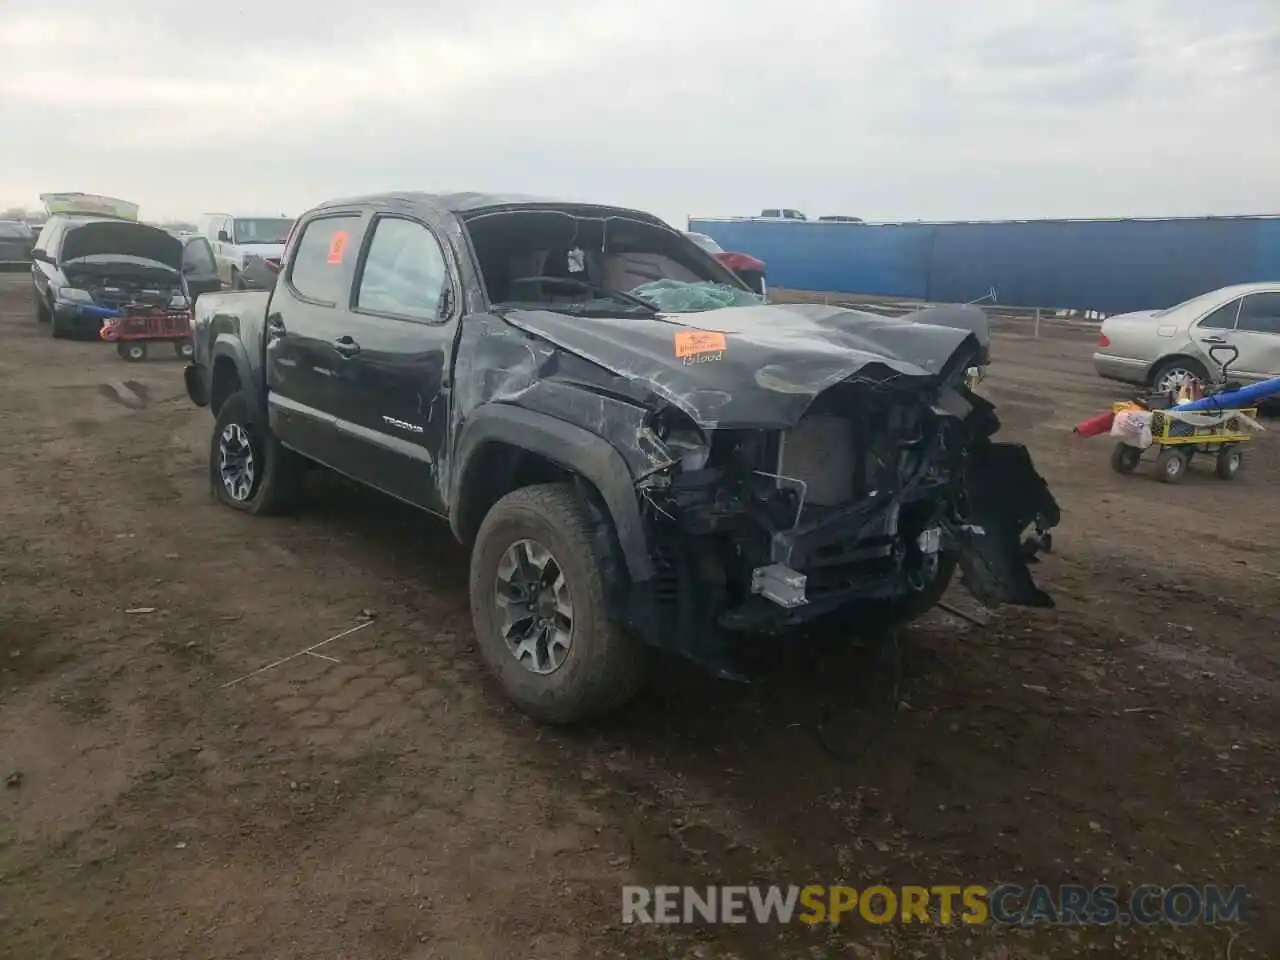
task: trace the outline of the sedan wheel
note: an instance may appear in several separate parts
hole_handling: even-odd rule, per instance
[[[1204,384],[1204,379],[1201,373],[1188,365],[1174,364],[1161,369],[1154,383],[1155,389],[1162,393],[1169,393],[1178,391],[1184,383],[1190,381],[1203,388]]]

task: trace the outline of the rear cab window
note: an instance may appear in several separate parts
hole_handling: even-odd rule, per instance
[[[316,304],[331,306],[348,303],[348,266],[358,247],[361,231],[362,216],[356,212],[318,217],[306,223],[294,243],[289,265],[287,281],[293,292],[303,299]]]

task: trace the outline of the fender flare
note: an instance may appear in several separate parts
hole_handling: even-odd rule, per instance
[[[255,407],[265,412],[266,408],[264,392],[260,388],[247,347],[241,338],[230,332],[224,332],[216,336],[210,352],[208,395],[212,401],[213,381],[214,371],[219,360],[225,358],[231,360],[235,367],[242,391],[246,394]]]
[[[470,486],[480,462],[478,455],[489,442],[498,442],[536,454],[573,472],[592,484],[599,493],[610,516],[632,582],[645,582],[653,577],[653,569],[632,476],[622,456],[613,445],[599,436],[565,421],[505,404],[490,404],[477,409],[465,426],[456,446],[448,502],[451,506],[450,523],[456,536],[462,540],[461,511],[456,509],[461,493]]]

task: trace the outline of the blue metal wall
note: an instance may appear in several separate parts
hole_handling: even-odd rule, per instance
[[[765,260],[770,284],[786,288],[905,297],[941,302],[960,302],[981,298],[994,287],[998,303],[1014,306],[1084,309],[1112,313],[1168,306],[1195,295],[1233,283],[1280,279],[1280,219],[1245,217],[1161,220],[1044,221],[872,225],[751,220],[690,220],[689,228],[711,236],[726,249],[749,253]]]
[[[690,220],[689,229],[713,237],[725,250],[749,253],[765,261],[770,284],[794,289],[876,294],[921,299],[926,297],[933,226],[925,224],[894,224],[871,227],[803,221],[724,220]]]

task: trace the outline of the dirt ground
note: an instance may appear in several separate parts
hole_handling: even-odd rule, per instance
[[[863,652],[780,644],[777,669],[762,684],[739,686],[666,664],[645,696],[615,721],[577,733],[550,732],[520,717],[487,681],[471,648],[464,554],[441,525],[324,476],[298,518],[265,521],[239,516],[210,502],[206,462],[211,416],[188,404],[174,357],[127,365],[103,344],[55,341],[33,319],[26,276],[0,276],[0,778],[0,953],[13,958],[418,958],[1229,957],[1280,956],[1277,871],[1278,701],[1280,682],[1277,437],[1263,434],[1234,484],[1201,469],[1179,487],[1109,471],[1109,440],[1073,438],[1071,425],[1123,394],[1093,376],[1083,336],[999,336],[986,393],[998,403],[1007,434],[1026,441],[1064,508],[1064,521],[1037,576],[1059,601],[1056,611],[983,611],[961,592],[950,599],[980,623],[943,614],[902,636],[903,668],[894,709],[889,678]],[[1246,884],[1254,901],[1245,926],[1022,930],[923,926],[622,926],[621,884],[997,883]],[[371,611],[372,625],[247,680],[235,680],[358,624]]]

